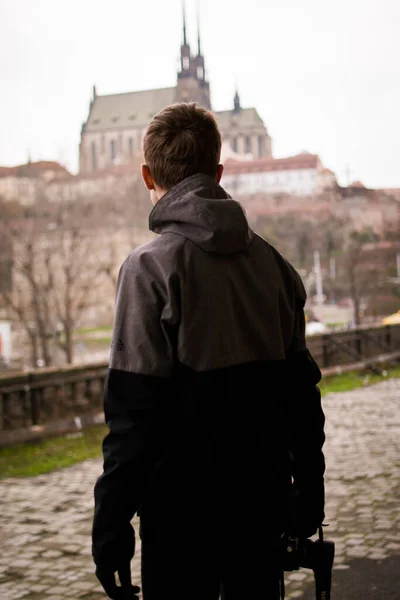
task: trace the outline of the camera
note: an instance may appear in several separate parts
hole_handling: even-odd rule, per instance
[[[331,576],[334,558],[335,548],[334,542],[323,539],[322,525],[319,529],[319,539],[314,541],[304,538],[294,538],[287,536],[282,539],[282,570],[287,571],[298,570],[300,567],[312,569],[314,573],[317,600],[330,600],[331,582]]]

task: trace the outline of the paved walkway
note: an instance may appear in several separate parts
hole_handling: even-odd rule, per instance
[[[400,559],[400,379],[383,382],[369,388],[325,396],[323,403],[327,419],[325,452],[327,460],[327,521],[330,525],[325,536],[337,542],[334,579],[335,600],[359,598],[368,599],[400,598],[397,587]],[[71,468],[36,478],[3,480],[0,485],[0,600],[15,600],[21,598],[32,600],[53,600],[74,599],[99,600],[105,598],[94,576],[90,550],[90,535],[93,501],[93,485],[101,470],[101,460],[91,460]],[[287,598],[313,599],[311,571],[302,570],[287,575]],[[134,583],[139,583],[140,545],[133,563]],[[348,592],[350,583],[354,586],[358,580],[358,589]],[[384,581],[386,592],[378,591]]]

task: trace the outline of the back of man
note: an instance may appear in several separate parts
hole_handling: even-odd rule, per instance
[[[318,389],[319,371],[306,349],[304,335],[304,288],[295,270],[277,251],[250,229],[242,208],[218,185],[223,171],[219,161],[221,139],[212,114],[193,105],[182,104],[166,108],[150,124],[144,143],[145,161],[141,171],[155,205],[150,216],[150,228],[161,236],[134,251],[126,260],[119,274],[113,342],[105,399],[105,413],[110,432],[104,442],[104,471],[95,488],[96,508],[93,531],[93,551],[100,581],[110,581],[115,571],[126,570],[134,551],[130,520],[137,511],[141,516],[143,600],[180,599],[217,600],[221,587],[226,600],[256,597],[279,598],[279,539],[287,524],[287,508],[292,475],[299,491],[297,533],[310,536],[323,520],[323,417]],[[119,593],[105,585],[111,598]]]

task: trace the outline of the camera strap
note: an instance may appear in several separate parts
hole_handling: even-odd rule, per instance
[[[280,577],[280,594],[281,600],[285,600],[285,587],[284,576],[284,572],[282,569]]]

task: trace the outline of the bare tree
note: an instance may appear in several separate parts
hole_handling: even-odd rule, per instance
[[[352,301],[353,307],[353,323],[357,328],[361,323],[361,318],[364,309],[374,305],[374,299],[379,292],[385,288],[388,274],[387,249],[380,244],[379,237],[371,229],[362,231],[352,231],[345,242],[342,254],[339,263],[343,290],[347,292]]]
[[[148,194],[141,182],[137,181],[124,193],[111,198],[103,195],[90,199],[81,198],[70,202],[61,201],[49,203],[45,198],[38,199],[33,206],[28,207],[7,203],[1,204],[0,239],[11,251],[13,260],[6,261],[6,250],[0,246],[0,253],[4,258],[0,272],[6,272],[6,263],[12,272],[12,285],[5,286],[5,276],[0,288],[0,299],[24,333],[30,347],[30,362],[35,367],[40,359],[45,366],[53,364],[56,349],[60,349],[68,364],[74,360],[74,339],[77,329],[86,323],[88,318],[94,326],[98,315],[107,311],[113,303],[118,271],[122,262],[134,247],[148,240],[152,235],[148,229],[148,216],[151,209]],[[112,309],[110,308],[110,325],[112,321]]]
[[[55,345],[62,350],[68,363],[73,362],[73,337],[75,328],[84,320],[87,310],[98,301],[99,276],[102,270],[102,258],[99,250],[100,242],[91,224],[93,207],[87,205],[83,208],[61,203],[54,206],[39,205],[17,218],[3,218],[2,223],[3,235],[7,237],[12,247],[13,262],[12,267],[13,280],[11,289],[3,292],[3,302],[25,331],[31,347],[31,361],[35,366],[40,358],[47,367],[53,363]]]
[[[103,258],[102,269],[114,289],[116,288],[118,272],[121,264],[126,257],[134,248],[151,239],[153,235],[149,230],[149,214],[152,208],[147,190],[141,180],[137,179],[127,190],[125,194],[104,199],[102,213],[107,215],[108,238]]]

